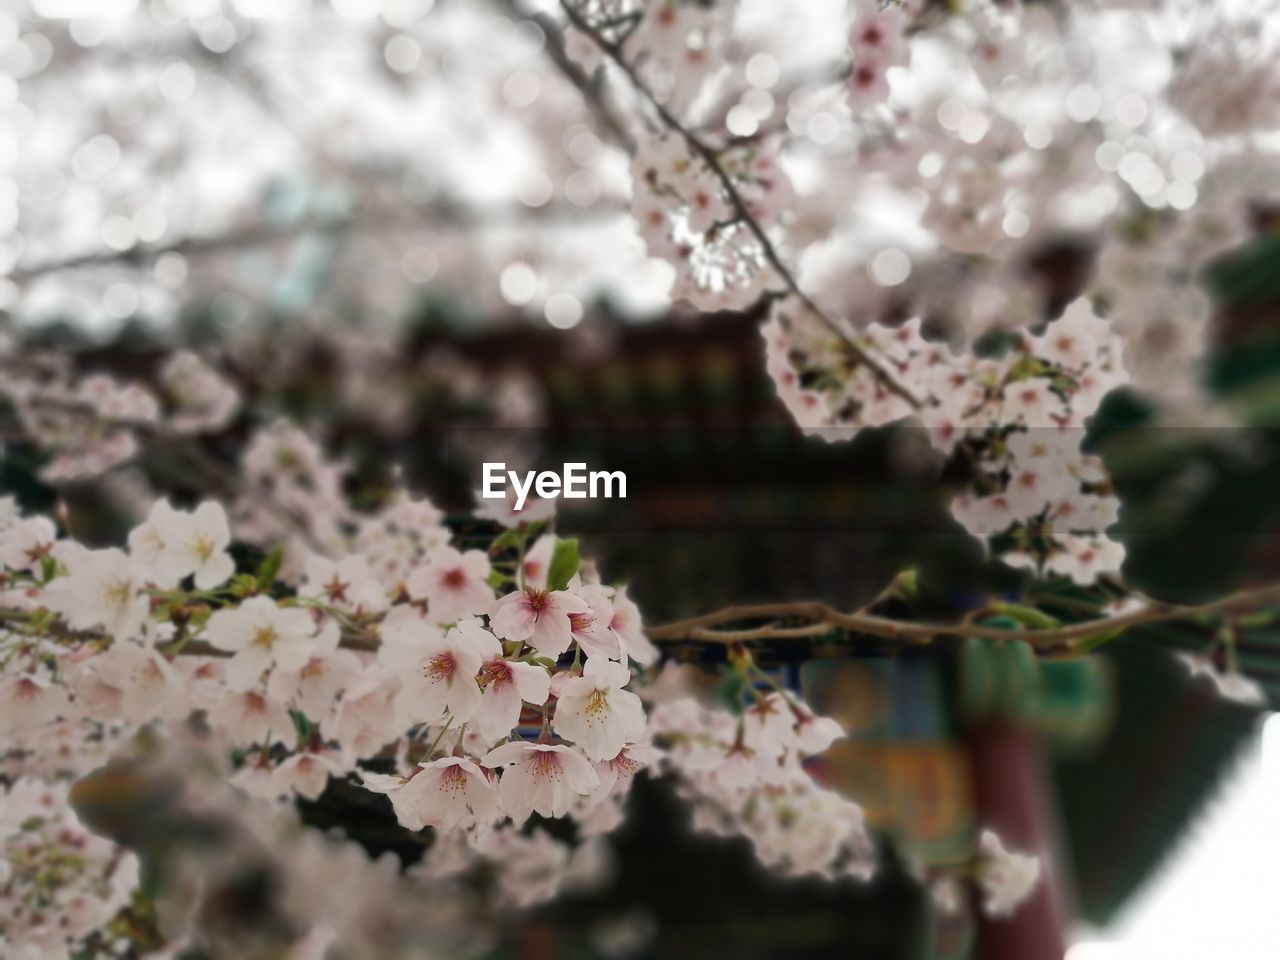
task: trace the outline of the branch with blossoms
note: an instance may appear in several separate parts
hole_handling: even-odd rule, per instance
[[[759,218],[773,208],[766,195],[777,185],[769,178],[778,176],[768,158],[747,161],[747,169],[730,169],[726,163],[727,150],[717,149],[680,121],[670,106],[657,95],[625,53],[624,44],[633,34],[634,23],[615,40],[605,35],[607,30],[616,29],[616,20],[602,27],[590,20],[573,0],[561,0],[561,7],[573,28],[588,38],[620,70],[635,91],[653,110],[665,131],[682,143],[685,156],[668,157],[674,169],[664,170],[643,153],[635,159],[640,183],[647,184],[656,200],[674,200],[678,206],[688,202],[684,186],[692,187],[692,211],[686,224],[692,232],[702,231],[702,242],[710,247],[726,241],[739,227],[747,230],[758,246],[759,254],[781,281],[788,293],[796,298],[821,325],[841,340],[844,347],[883,389],[917,409],[921,403],[874,351],[867,348],[845,325],[820,307],[803,289]],[[650,222],[659,234],[667,228],[668,216],[655,207],[641,217],[642,229]],[[708,186],[722,191],[727,210],[707,193]],[[699,183],[699,163],[712,177],[714,184]],[[650,243],[653,253],[671,249],[667,243]],[[662,182],[670,173],[689,184]],[[768,283],[758,276],[750,286],[760,290]],[[644,203],[644,193],[638,189],[632,205]],[[679,253],[681,259],[693,256],[686,248]],[[727,288],[735,284],[733,276],[723,281]],[[743,189],[750,189],[755,195],[748,199]],[[733,258],[743,255],[738,249]]]

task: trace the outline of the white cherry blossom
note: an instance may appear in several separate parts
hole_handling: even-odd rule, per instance
[[[475,714],[481,703],[481,690],[476,680],[492,638],[476,621],[469,619],[460,622],[443,634],[433,629],[423,630],[411,622],[402,622],[397,631],[403,636],[410,634],[406,644],[407,662],[412,670],[401,677],[402,687],[400,702],[407,717],[416,722],[436,722],[447,714],[458,723],[466,722]]]
[[[592,793],[599,786],[599,779],[589,761],[568,745],[516,741],[503,744],[488,753],[483,760],[484,767],[503,769],[499,787],[499,800],[502,810],[518,825],[523,823],[533,811],[547,817],[562,817],[579,797]]]
[[[68,554],[64,560],[69,575],[53,581],[45,590],[44,597],[50,608],[62,614],[73,629],[103,628],[114,639],[128,639],[138,635],[150,609],[149,598],[144,591],[146,575],[136,562],[116,547],[99,550],[82,550]]]
[[[641,740],[645,730],[645,712],[638,696],[624,688],[630,680],[630,672],[624,665],[599,657],[591,657],[586,664],[582,676],[568,680],[559,688],[554,721],[556,734],[575,743],[590,760],[603,761],[615,758],[627,743]]]
[[[388,778],[375,780],[366,775],[365,780],[374,789],[388,794],[400,823],[413,831],[430,826],[446,832],[475,821],[483,824],[493,820],[497,813],[498,802],[494,787],[485,772],[473,761],[464,757],[449,756],[421,764],[409,779]]]
[[[294,671],[303,667],[314,647],[315,626],[311,614],[306,609],[281,607],[270,597],[256,596],[248,599],[237,607],[217,611],[210,617],[207,627],[208,640],[214,647],[234,654],[225,666],[226,683],[234,690],[245,691],[258,684],[263,673],[277,665]]]

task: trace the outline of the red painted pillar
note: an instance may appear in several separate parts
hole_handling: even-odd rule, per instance
[[[980,919],[976,960],[1062,960],[1067,948],[1066,932],[1070,914],[1061,877],[1061,846],[1058,841],[1058,821],[1040,745],[1036,735],[1005,719],[979,725],[965,734],[972,766],[975,806],[980,825],[995,830],[1007,848],[1041,857],[1041,877],[1029,899],[1011,917]]]

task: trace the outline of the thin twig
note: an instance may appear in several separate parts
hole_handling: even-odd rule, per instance
[[[9,275],[9,279],[19,286],[43,276],[64,271],[122,264],[138,268],[152,264],[162,256],[171,253],[192,257],[239,249],[263,247],[307,233],[335,234],[347,232],[374,233],[410,232],[427,228],[474,229],[491,226],[505,227],[515,223],[558,221],[577,223],[592,210],[614,216],[624,210],[617,198],[606,198],[591,208],[551,205],[535,208],[518,206],[469,209],[458,202],[446,199],[420,209],[409,208],[412,219],[403,219],[405,209],[365,210],[354,214],[307,217],[288,225],[257,224],[203,236],[187,236],[136,246],[123,251],[98,249],[64,258],[51,259],[17,267]]]
[[[636,143],[623,121],[604,98],[597,82],[568,54],[563,33],[552,19],[546,15],[523,9],[515,0],[495,0],[498,6],[513,16],[534,23],[543,31],[546,56],[565,78],[570,83],[580,92],[588,108],[602,128],[630,155],[636,152]]]

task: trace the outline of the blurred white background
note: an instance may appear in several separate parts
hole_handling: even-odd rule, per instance
[[[1250,751],[1156,878],[1109,929],[1081,931],[1066,960],[1276,960],[1280,955],[1280,713],[1267,719],[1259,745]]]

